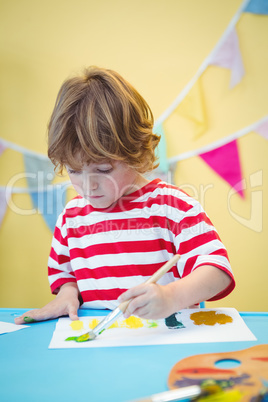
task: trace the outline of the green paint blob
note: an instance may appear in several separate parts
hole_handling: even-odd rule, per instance
[[[149,320],[148,325],[149,323],[149,328],[154,328],[158,327],[158,323],[154,321],[152,321],[150,322]]]
[[[27,323],[32,323],[37,321],[35,319],[31,317],[25,316],[24,318],[24,322]]]
[[[89,333],[85,333],[85,334],[78,336],[74,336],[66,338],[65,341],[69,341],[84,342],[92,340],[96,337],[94,336],[93,335]]]
[[[89,333],[85,333],[87,334],[84,334],[80,336],[74,336],[66,338],[65,341],[69,341],[84,342],[90,340]]]
[[[176,317],[176,314],[172,314],[172,315],[166,318],[165,317],[165,322],[166,326],[170,329],[178,329],[185,328],[185,327],[182,322],[178,321]]]
[[[69,337],[64,340],[66,341],[76,341],[77,337],[75,336],[73,337]]]
[[[72,336],[65,339],[65,341],[70,341],[83,342],[90,341],[94,339],[95,339],[95,334],[93,332],[89,332],[79,336]]]
[[[77,337],[76,342],[84,342],[90,340],[90,336],[89,333],[85,333],[87,334],[84,334],[80,336]]]

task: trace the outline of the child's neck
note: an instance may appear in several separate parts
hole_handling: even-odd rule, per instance
[[[140,189],[149,183],[149,180],[147,179],[139,173],[137,173],[137,175],[131,186],[130,186],[128,191],[124,194],[126,195],[130,194]]]

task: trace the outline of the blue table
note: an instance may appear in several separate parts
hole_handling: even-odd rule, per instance
[[[245,342],[207,343],[175,345],[78,349],[48,349],[57,320],[31,324],[31,328],[25,329],[12,333],[0,335],[0,402],[54,402],[84,401],[93,402],[125,402],[167,390],[166,382],[170,371],[174,364],[185,357],[196,354],[233,351],[248,348],[255,345],[268,343],[268,313],[240,313],[243,319],[256,337],[257,341]],[[15,317],[20,315],[27,310],[21,309],[0,309],[0,321],[13,322]],[[78,315],[104,315],[108,312],[92,310],[80,310]]]

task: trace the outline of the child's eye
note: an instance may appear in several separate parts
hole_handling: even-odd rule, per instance
[[[71,169],[67,169],[67,172],[70,174],[80,174],[81,172],[82,171],[78,171]]]
[[[104,174],[108,174],[112,172],[113,168],[108,168],[110,169],[98,169],[98,172]]]

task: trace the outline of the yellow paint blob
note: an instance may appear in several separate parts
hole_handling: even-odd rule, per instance
[[[75,320],[77,321],[72,321],[70,324],[71,328],[75,331],[77,331],[83,329],[83,322],[79,320]]]
[[[216,311],[201,311],[193,313],[190,315],[190,319],[194,322],[195,325],[203,325],[201,324],[213,326],[213,325],[218,324],[222,325],[223,324],[230,323],[233,321],[232,317],[222,313],[223,314],[217,314]]]
[[[118,322],[117,321],[113,323],[108,329],[117,328],[119,328]]]
[[[137,317],[133,316],[130,316],[130,317],[126,319],[123,321],[122,322],[120,326],[123,327],[133,329],[135,329],[143,327],[144,325],[141,319]]]
[[[215,394],[199,398],[198,399],[199,402],[239,402],[243,400],[243,398],[244,394],[239,390],[233,389],[235,390],[232,390],[222,391]]]
[[[95,328],[99,323],[99,320],[98,320],[94,318],[94,320],[93,318],[90,322],[89,320],[89,328],[91,329]]]
[[[134,316],[132,316],[128,318],[121,321],[117,321],[112,324],[108,329],[121,328],[135,329],[140,328],[144,326],[144,323],[142,319]],[[89,321],[89,328],[92,329],[96,327],[99,323],[100,321],[97,319],[93,319]],[[156,326],[150,324],[149,327],[154,326]]]

